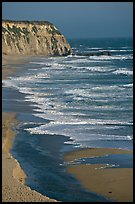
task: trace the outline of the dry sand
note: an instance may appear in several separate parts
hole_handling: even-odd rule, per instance
[[[48,198],[48,197],[42,195],[34,190],[32,190],[27,186],[25,184],[26,175],[25,174],[17,160],[13,158],[10,152],[14,139],[15,134],[13,130],[13,126],[14,128],[18,123],[15,116],[15,113],[4,113],[3,111],[2,116],[2,202],[57,202],[56,200]],[[23,58],[18,58],[16,61],[16,58],[12,56],[4,56],[2,60],[2,71],[2,75],[3,79],[6,79],[9,75],[15,71],[15,68],[11,68],[9,64],[15,63],[15,64],[23,61]]]
[[[133,169],[131,168],[109,168],[104,164],[90,164],[86,165],[84,164],[81,164],[77,165],[69,165],[68,168],[68,172],[74,175],[81,182],[83,186],[93,192],[95,192],[99,194],[109,198],[117,202],[133,202]],[[74,161],[75,159],[84,158],[84,157],[89,158],[87,157],[102,156],[108,154],[132,154],[133,152],[132,151],[117,149],[95,148],[89,149],[90,148],[71,152],[64,156],[67,161]]]
[[[15,73],[16,69],[17,68],[12,66],[11,68],[11,65],[16,64],[21,64],[19,63],[28,61],[28,57],[27,56],[23,57],[19,56],[15,57],[17,56],[3,55],[2,56],[2,78],[3,80],[9,78],[7,77]]]
[[[2,202],[55,202],[56,200],[48,198],[49,197],[44,196],[37,192],[33,190],[32,190],[24,184],[26,176],[19,163],[12,156],[9,152],[12,146],[15,134],[12,128],[15,124],[17,124],[14,113],[3,113],[2,116],[3,116],[2,120],[3,130],[2,134],[3,138],[2,151]]]
[[[20,165],[17,160],[14,159],[10,153],[10,150],[12,146],[15,134],[12,128],[17,125],[18,122],[16,120],[15,113],[3,113],[2,116],[2,202],[57,202],[56,200],[48,198],[35,191],[30,189],[25,183],[26,176]],[[70,165],[68,168],[69,173],[74,174],[76,178],[81,181],[82,185],[91,191],[96,192],[101,195],[106,196],[120,202],[122,201],[127,202],[133,201],[133,185],[132,187],[133,179],[133,172],[131,168],[123,168],[111,169],[107,168],[101,169],[99,168],[105,166],[100,164],[94,165]],[[67,161],[72,161],[79,158],[85,157],[98,156],[108,154],[113,154],[132,153],[132,151],[121,150],[117,149],[105,149],[101,148],[97,149],[86,149],[79,151],[75,151],[64,156]],[[27,60],[27,57],[20,57],[10,56],[3,56],[2,61],[2,78],[5,79],[16,71],[16,68],[13,66],[11,70],[10,64],[16,64]]]

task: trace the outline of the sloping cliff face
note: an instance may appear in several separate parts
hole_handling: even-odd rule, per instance
[[[69,44],[66,39],[52,23],[45,21],[9,21],[5,20],[7,21],[2,21],[2,53],[4,54],[17,55],[36,55],[55,56],[53,55],[59,56],[71,54],[71,49]]]

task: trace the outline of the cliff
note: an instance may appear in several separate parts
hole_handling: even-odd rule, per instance
[[[47,21],[14,21],[4,20],[6,21],[2,21],[2,53],[4,54],[17,55],[34,55],[55,56],[59,56],[71,54],[71,49],[69,44],[66,39],[55,26],[51,23]]]

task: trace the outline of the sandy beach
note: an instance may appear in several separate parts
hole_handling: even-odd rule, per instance
[[[131,168],[108,168],[108,166],[104,164],[80,164],[78,165],[69,165],[68,168],[68,172],[74,175],[81,182],[83,186],[91,191],[92,191],[109,198],[116,202],[133,202],[133,169]],[[103,148],[94,148],[90,149],[83,149],[78,151],[74,151],[69,153],[65,156],[65,160],[69,162],[81,158],[95,157],[102,156],[108,154],[132,154],[133,152],[128,150]]]
[[[14,159],[10,152],[14,141],[15,133],[12,129],[20,122],[16,120],[16,114],[14,113],[3,112],[2,115],[2,201],[5,202],[58,202],[55,200],[47,197],[35,191],[30,189],[25,183],[26,176],[25,173],[16,159]],[[90,190],[90,191],[109,198],[117,202],[133,202],[133,168],[106,168],[106,164],[91,164],[89,165],[81,164],[78,165],[68,165],[67,169],[69,173],[74,175],[81,183],[83,187]],[[79,158],[85,158],[102,156],[108,154],[131,154],[134,152],[120,149],[95,148],[87,149],[83,149],[78,151],[74,151],[69,153],[65,155],[64,159],[67,161],[73,161]],[[5,79],[16,72],[16,67],[10,67],[11,64],[18,64],[22,62],[26,62],[28,58],[22,57],[16,58],[12,56],[4,56],[2,62],[2,78]]]
[[[28,58],[26,55],[25,57],[17,56],[18,57],[7,55],[2,55],[2,80],[7,79],[8,76],[10,76],[15,73],[16,69],[17,68],[13,66],[12,68],[11,65],[16,64],[20,64],[21,62],[25,62],[29,59]]]
[[[13,128],[19,123],[17,122],[15,113],[2,112],[2,117],[2,202],[57,202],[56,200],[48,198],[49,197],[44,196],[39,193],[35,191],[30,189],[29,187],[25,185],[25,182],[26,176],[23,170],[17,160],[13,158],[10,152],[14,140],[15,134],[13,130]],[[12,68],[11,69],[10,64],[16,64],[21,63],[24,59],[24,61],[27,60],[27,57],[25,58],[20,57],[16,59],[16,57],[10,56],[4,56],[2,60],[2,78],[5,79],[16,71],[16,67]]]

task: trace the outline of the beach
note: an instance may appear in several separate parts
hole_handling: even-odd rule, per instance
[[[34,190],[32,190],[27,186],[25,184],[26,175],[20,165],[16,159],[14,159],[10,152],[11,149],[14,141],[15,133],[13,129],[14,129],[19,122],[16,119],[16,114],[14,113],[3,112],[2,115],[2,202],[56,202],[56,200],[48,198],[48,197],[42,195]],[[16,67],[12,68],[11,69],[10,64],[16,64],[21,63],[24,59],[24,61],[28,58],[19,57],[17,60],[15,56],[5,56],[2,60],[2,75],[3,79],[5,79],[9,76],[16,72]]]
[[[110,167],[104,164],[75,164],[77,165],[72,165],[68,166],[68,172],[72,174],[78,179],[79,179],[83,186],[91,191],[96,192],[101,195],[105,196],[111,199],[116,202],[132,202],[133,200],[133,169],[131,168],[107,168]],[[69,161],[67,162],[78,160],[76,159],[84,158],[97,157],[105,155],[114,154],[132,154],[134,153],[130,150],[99,148],[94,148],[90,149],[84,149],[77,151],[72,152],[65,155],[65,160]]]
[[[58,202],[55,200],[47,197],[43,195],[32,189],[25,184],[26,175],[19,163],[16,159],[14,159],[10,152],[14,142],[15,134],[14,130],[19,123],[16,118],[16,113],[12,112],[3,112],[2,115],[2,202],[7,202]],[[110,199],[110,201],[121,202],[133,202],[133,172],[132,168],[111,168],[109,165],[110,169],[106,164],[99,163],[95,164],[80,164],[72,165],[72,163],[67,166],[67,172],[72,175],[77,179],[78,179],[82,186],[91,192],[96,193]],[[133,154],[132,150],[125,150],[114,148],[83,148],[85,149],[73,151],[68,153],[65,153],[64,158],[66,162],[76,161],[77,159],[84,158],[98,157],[111,154],[112,155],[122,155]],[[5,56],[2,61],[2,75],[3,79],[7,79],[8,76],[13,76],[17,69],[12,65],[27,62],[28,58],[19,57],[16,61],[16,58],[12,56]]]

